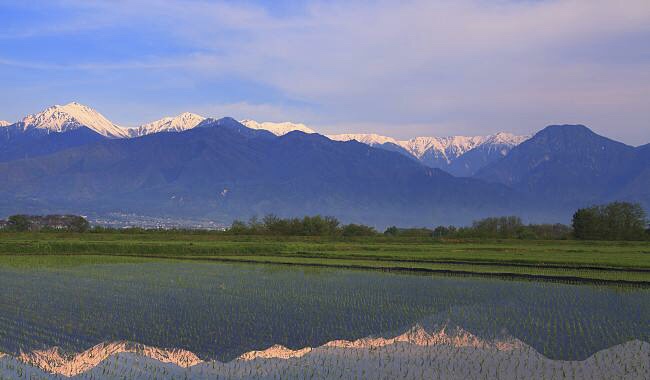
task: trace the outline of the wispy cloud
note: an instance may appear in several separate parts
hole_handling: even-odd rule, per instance
[[[355,125],[400,137],[413,134],[484,133],[504,129],[526,134],[550,122],[587,122],[602,132],[624,139],[650,139],[646,121],[650,119],[650,54],[647,40],[650,36],[650,2],[643,0],[616,2],[602,0],[494,1],[470,0],[448,1],[413,0],[405,1],[309,1],[294,12],[271,12],[267,3],[248,2],[135,0],[131,1],[59,1],[58,6],[73,11],[75,24],[52,23],[48,28],[66,33],[82,33],[90,27],[102,30],[123,29],[156,37],[152,44],[173,44],[184,49],[150,58],[144,50],[140,59],[91,60],[82,56],[76,64],[21,62],[6,54],[0,64],[47,70],[161,70],[169,76],[180,75],[198,83],[232,78],[275,89],[282,97],[313,105],[306,111],[267,101],[259,103],[237,99],[219,102],[223,112],[241,113],[248,112],[268,118],[291,118],[325,126]],[[47,29],[27,24],[24,29],[34,34],[48,33]]]

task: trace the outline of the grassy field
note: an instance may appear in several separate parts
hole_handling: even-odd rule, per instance
[[[0,233],[0,263],[20,265],[29,255],[32,261],[36,255],[50,264],[61,261],[69,264],[75,260],[68,257],[64,260],[60,256],[81,256],[150,257],[189,260],[209,260],[348,267],[388,270],[409,270],[523,277],[650,283],[650,242],[525,241],[521,240],[459,241],[443,241],[419,238],[394,238],[382,237],[339,239],[316,237],[231,236],[223,234],[162,232],[134,233],[6,233]]]

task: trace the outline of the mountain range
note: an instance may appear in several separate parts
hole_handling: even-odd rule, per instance
[[[0,128],[0,216],[18,212],[40,213],[69,212],[100,215],[116,212],[173,217],[199,217],[228,222],[234,219],[273,213],[283,216],[322,214],[335,216],[345,221],[369,223],[378,226],[395,225],[463,224],[488,215],[518,214],[531,221],[566,222],[576,207],[612,200],[632,200],[650,207],[650,144],[635,148],[600,136],[580,125],[549,126],[529,138],[505,133],[474,137],[423,137],[402,141],[379,135],[321,135],[303,124],[258,122],[228,118],[214,119],[188,113],[166,118],[134,128],[119,127],[92,109],[77,103],[54,107]]]
[[[4,144],[0,141],[0,162],[22,157],[26,157],[54,151],[86,143],[89,136],[84,135],[76,141],[52,141],[57,139],[47,135],[53,132],[61,133],[76,130],[83,126],[106,138],[133,138],[161,132],[181,132],[195,127],[207,118],[187,111],[175,117],[167,117],[133,128],[120,127],[111,122],[98,112],[84,105],[74,102],[62,106],[56,105],[36,114],[27,116],[21,121],[12,125],[7,122],[0,127],[9,127],[4,130]],[[490,136],[470,136],[418,137],[407,140],[401,140],[375,134],[347,134],[327,135],[331,140],[342,141],[355,140],[371,146],[401,153],[406,156],[432,168],[440,168],[456,176],[471,176],[479,169],[505,155],[515,146],[525,140],[527,136],[518,136],[508,133],[500,132]],[[295,131],[312,134],[317,132],[303,124],[288,122],[262,122],[246,119],[239,122],[250,129],[265,130],[279,136]],[[26,139],[30,140],[26,146],[14,146],[24,144]],[[29,153],[22,156],[16,154]],[[3,134],[0,129],[0,138]]]
[[[398,152],[414,159],[429,167],[441,168],[456,176],[470,176],[484,166],[506,155],[515,146],[526,140],[529,136],[519,136],[503,132],[487,136],[458,136],[436,137],[418,137],[407,140],[397,140],[390,137],[373,134],[350,134],[328,135],[332,140],[343,141],[355,140],[371,146]]]

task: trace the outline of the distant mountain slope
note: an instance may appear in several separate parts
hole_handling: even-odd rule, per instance
[[[7,121],[3,120],[0,120],[0,127],[4,127],[10,125],[11,125],[11,123]]]
[[[535,196],[541,200],[570,204],[588,204],[616,198],[616,194],[621,194],[629,186],[646,195],[650,192],[650,187],[642,190],[630,184],[635,181],[643,183],[643,172],[648,169],[647,152],[648,148],[635,148],[598,135],[583,125],[557,125],[547,127],[528,140],[511,150],[506,157],[489,165],[478,172],[476,178],[499,182]]]
[[[468,177],[473,175],[478,171],[483,168],[507,155],[514,147],[520,144],[528,138],[528,136],[519,136],[508,133],[501,132],[494,135],[489,136],[479,145],[465,152],[449,163],[449,165],[445,170],[457,176]]]
[[[196,114],[186,112],[174,117],[166,117],[156,121],[151,122],[129,130],[129,136],[134,137],[138,137],[155,133],[164,132],[181,132],[193,128],[203,121],[206,118]]]
[[[112,123],[96,111],[86,106],[76,103],[70,103],[63,106],[56,105],[48,108],[39,113],[26,116],[22,121],[6,126],[0,127],[0,162],[4,162],[19,159],[46,155],[62,150],[110,138],[121,138],[129,136],[127,130]]]
[[[120,127],[111,122],[98,112],[89,107],[73,102],[62,106],[58,105],[49,107],[40,113],[26,116],[22,121],[9,125],[5,121],[0,126],[0,162],[46,155],[70,148],[95,142],[105,138],[125,138],[138,137],[163,132],[180,132],[194,128],[207,119],[192,113],[186,112],[174,117],[168,117],[134,128],[126,128]],[[276,135],[281,135],[293,130],[304,130],[310,133],[314,133],[310,129],[301,124],[285,123],[259,123],[248,121],[255,124],[255,129],[267,130]],[[232,119],[238,125],[242,125]]]
[[[639,202],[646,206],[646,210],[650,213],[650,143],[641,147],[635,148],[633,159],[628,163],[626,173],[627,171],[625,182],[620,185],[616,190],[608,195],[608,200],[623,200]]]
[[[31,131],[25,132],[20,125],[15,124],[10,126],[0,128],[0,162],[6,162],[21,159],[48,155],[66,149],[96,142],[107,139],[107,138],[86,127],[82,127],[65,132],[44,133]]]
[[[300,131],[308,134],[315,133],[315,131],[305,125],[300,123],[282,122],[277,123],[275,122],[259,122],[252,120],[246,119],[239,122],[251,129],[258,129],[266,130],[278,136],[284,135],[290,132],[295,131]]]
[[[66,132],[80,128],[85,127],[105,137],[112,138],[121,138],[128,137],[128,133],[125,129],[115,125],[98,112],[88,107],[78,103],[74,102],[62,106],[56,105],[48,108],[37,114],[27,116],[20,122],[15,124],[24,130],[33,132],[40,131],[44,133]]]
[[[49,139],[42,136],[54,134],[64,134],[84,128],[106,138],[133,138],[163,132],[181,132],[197,127],[205,118],[196,114],[186,112],[174,117],[167,117],[133,128],[123,128],[111,122],[98,112],[87,106],[73,102],[62,106],[58,105],[52,106],[39,113],[27,116],[21,121],[12,125],[6,130],[0,130],[0,135],[4,136],[4,142],[0,142],[0,160],[4,161],[47,154],[63,149],[85,143],[87,139],[76,137],[84,132],[51,138],[57,142],[48,143]],[[457,176],[469,176],[484,165],[498,158],[494,151],[505,152],[522,140],[522,137],[500,133],[492,136],[419,137],[407,140],[400,140],[375,134],[351,134],[329,135],[330,139],[341,141],[355,140],[371,146],[401,153],[430,167],[443,169]],[[268,131],[279,137],[293,131],[300,131],[311,134],[317,132],[303,124],[288,122],[261,122],[247,119],[240,122],[251,129]],[[505,136],[510,141],[500,141],[499,145],[489,146],[496,136]],[[477,149],[466,159],[455,162],[473,149]],[[96,140],[87,135],[91,142]],[[30,143],[30,139],[39,141]]]
[[[344,220],[376,224],[427,225],[435,223],[465,223],[480,216],[516,212],[524,204],[517,195],[505,187],[471,179],[458,179],[438,170],[425,167],[403,156],[355,142],[336,142],[319,135],[294,132],[278,137],[266,131],[251,130],[231,118],[216,120],[208,119],[192,130],[171,134],[154,134],[135,139],[108,140],[59,152],[49,156],[0,164],[0,211],[5,213],[31,207],[43,207],[50,211],[105,212],[120,210],[152,215],[205,216],[227,221],[233,218],[273,212],[284,216],[322,213],[339,217]]]
[[[348,134],[328,135],[332,140],[345,141],[355,140],[371,146],[399,152],[433,168],[440,168],[456,176],[471,176],[479,169],[507,154],[512,148],[529,137],[519,136],[508,133],[500,132],[494,135],[486,136],[458,136],[436,137],[418,137],[407,140],[397,140],[390,137],[373,134]]]
[[[399,151],[413,157],[431,167],[445,167],[454,159],[473,148],[481,144],[486,138],[482,136],[469,137],[465,136],[433,137],[418,137],[407,140],[397,140],[393,138],[376,134],[339,134],[337,135],[327,135],[330,139],[338,141],[346,141],[355,140],[374,147],[388,148],[390,150],[398,150],[393,147],[399,147]]]

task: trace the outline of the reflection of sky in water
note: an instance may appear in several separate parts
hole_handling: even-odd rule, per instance
[[[513,281],[468,277],[430,276],[363,271],[337,270],[274,266],[159,261],[142,264],[120,264],[88,265],[37,270],[0,267],[0,351],[14,353],[58,345],[79,352],[103,341],[128,340],[159,347],[176,347],[189,350],[204,358],[230,359],[244,352],[280,344],[293,348],[317,346],[334,339],[354,339],[377,334],[393,336],[418,322],[430,328],[446,324],[459,326],[486,338],[512,335],[552,358],[573,359],[584,358],[599,350],[633,339],[650,340],[650,289]]]

